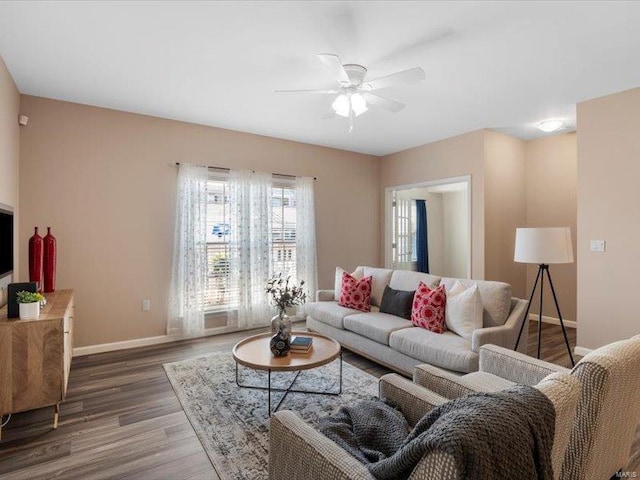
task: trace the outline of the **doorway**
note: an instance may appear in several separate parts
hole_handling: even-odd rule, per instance
[[[471,278],[471,176],[465,176],[415,184],[385,188],[385,264],[387,268],[420,271],[444,277]]]

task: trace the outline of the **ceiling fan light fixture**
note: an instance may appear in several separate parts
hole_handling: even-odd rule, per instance
[[[416,67],[366,81],[367,70],[364,66],[356,64],[343,64],[336,54],[317,54],[319,58],[331,72],[338,84],[333,88],[328,89],[286,90],[276,90],[275,93],[282,94],[298,93],[302,94],[335,95],[331,104],[333,112],[327,118],[331,118],[335,115],[349,119],[349,132],[354,131],[354,119],[368,111],[370,105],[377,109],[381,109],[395,114],[406,106],[402,103],[391,100],[371,92],[399,84],[419,81],[425,79],[425,73],[422,68]]]
[[[560,119],[548,119],[542,121],[538,123],[537,128],[542,131],[548,133],[554,132],[563,129],[565,125],[564,121]]]
[[[332,107],[336,114],[340,116],[347,117],[349,116],[350,106],[350,102],[347,94],[341,94],[332,102]]]
[[[350,98],[351,100],[351,106],[356,116],[360,115],[368,110],[366,102],[363,96],[359,93],[353,93]]]
[[[353,112],[356,117],[367,111],[368,109],[365,99],[360,93],[342,93],[336,98],[332,104],[333,109],[338,116],[349,117],[351,110],[353,110]]]

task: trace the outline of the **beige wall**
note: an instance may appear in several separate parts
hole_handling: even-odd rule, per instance
[[[331,287],[336,264],[348,269],[360,264],[381,265],[383,256],[383,206],[384,188],[471,175],[472,235],[472,277],[511,282],[515,296],[525,297],[529,290],[524,266],[512,262],[515,226],[570,224],[572,215],[571,198],[575,198],[575,135],[563,135],[527,143],[489,130],[480,130],[380,158],[264,137],[23,95],[21,110],[32,118],[21,134],[20,242],[25,245],[34,225],[51,226],[59,242],[58,288],[76,288],[78,296],[77,346],[85,346],[164,334],[165,315],[172,243],[176,168],[170,165],[177,161],[305,175],[317,176],[316,191],[319,273],[320,288]],[[571,266],[552,267],[565,319],[575,319]],[[140,300],[150,298],[152,312],[141,312]],[[21,269],[22,277],[27,276],[25,257]],[[535,194],[540,189],[548,189],[543,196]]]
[[[57,288],[76,288],[76,346],[84,346],[161,335],[165,332],[166,305],[171,264],[176,178],[176,161],[235,168],[245,168],[298,175],[317,176],[316,193],[319,280],[320,288],[332,288],[335,265],[350,269],[360,264],[374,265],[379,263],[379,160],[375,157],[248,134],[23,95],[21,110],[31,118],[28,127],[21,129],[20,189],[21,215],[20,242],[25,245],[34,225],[51,226],[59,242]],[[141,312],[141,299],[151,299],[151,312]],[[26,274],[26,264],[22,262],[22,275]]]
[[[471,174],[472,181],[472,277],[503,281],[512,285],[514,295],[523,298],[528,297],[537,269],[513,262],[515,228],[527,226],[555,226],[568,225],[576,232],[576,171],[577,155],[575,134],[560,135],[532,141],[524,141],[490,130],[480,130],[384,157],[381,161],[381,186],[384,193],[384,188]],[[576,264],[552,266],[554,283],[565,319],[576,320]],[[545,315],[556,317],[549,291],[545,290]],[[538,312],[537,299],[531,311]]]
[[[465,278],[468,274],[468,266],[467,262],[469,247],[468,193],[465,189],[461,191],[446,192],[440,193],[442,208],[442,217],[444,220],[442,236],[444,253],[444,265],[442,271],[446,276],[450,277]]]
[[[18,184],[19,130],[18,120],[20,101],[20,95],[12,78],[4,62],[0,56],[0,203],[11,206],[16,208],[18,200]]]
[[[429,271],[437,275],[442,275],[445,270],[445,243],[444,222],[442,194],[438,193],[429,193],[426,188],[422,188],[422,196],[416,196],[416,198],[425,199],[427,207],[427,223],[428,227],[427,234],[427,244],[429,256]]]
[[[577,108],[578,128],[577,142],[578,146],[578,247],[578,312],[579,324],[577,345],[586,348],[593,348],[640,333],[640,315],[635,295],[640,263],[640,191],[638,180],[640,176],[640,88],[580,103]],[[589,252],[591,239],[606,240],[606,253]]]
[[[515,229],[526,225],[526,182],[525,142],[497,132],[485,130],[484,159],[485,219],[485,279],[503,281],[511,284],[513,295],[522,299],[526,294],[526,265],[513,262]]]
[[[471,175],[472,244],[472,277],[504,281],[512,284],[514,295],[525,296],[525,266],[513,263],[513,246],[516,226],[526,225],[525,167],[524,142],[520,140],[489,130],[479,130],[384,157],[381,162],[381,188],[467,175]]]
[[[471,235],[472,249],[471,272],[473,278],[484,278],[485,272],[484,244],[485,240],[484,221],[484,195],[483,160],[484,131],[480,130],[396,153],[382,158],[380,163],[381,211],[384,212],[384,188],[412,184],[468,175],[471,176],[472,231]],[[380,257],[385,258],[381,249]],[[385,248],[382,241],[380,248]]]
[[[567,226],[571,227],[574,250],[576,245],[577,203],[577,137],[575,133],[568,133],[526,142],[527,227],[556,227]],[[576,312],[576,292],[577,286],[576,271],[577,263],[552,265],[550,269],[563,319],[575,321],[577,317]],[[547,285],[544,290],[543,305],[543,315],[558,318],[551,292]],[[529,295],[534,283],[538,267],[530,264],[527,268],[527,295]],[[532,313],[539,313],[539,296],[536,295],[531,308]]]
[[[19,257],[18,242],[18,172],[19,150],[19,130],[18,119],[20,103],[20,95],[12,78],[2,58],[0,56],[0,203],[14,208],[15,233],[14,244],[14,265],[15,269],[14,280],[18,280],[17,270]],[[6,300],[4,290],[0,293],[0,305],[4,304]]]

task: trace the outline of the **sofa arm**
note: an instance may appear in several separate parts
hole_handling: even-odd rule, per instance
[[[306,480],[316,478],[331,480],[375,480],[365,466],[334,442],[316,430],[290,411],[280,411],[271,416],[270,425],[269,466],[269,480]]]
[[[422,364],[415,367],[414,372],[414,382],[417,384],[430,390],[438,395],[448,399],[454,399],[468,394],[477,392],[477,388],[468,383],[463,377],[459,376],[428,364]]]
[[[554,474],[554,478],[560,478],[561,469],[572,429],[576,410],[581,390],[580,382],[575,377],[568,373],[555,373],[546,377],[534,387],[540,391],[553,403],[555,411],[555,422],[554,437],[551,454]]]
[[[518,352],[494,345],[485,345],[480,348],[479,363],[479,368],[481,372],[486,372],[519,384],[532,386],[537,384],[543,379],[549,375],[556,372],[567,373],[571,371],[567,368],[540,360]]]
[[[334,290],[318,290],[316,291],[316,295],[315,297],[317,302],[324,301],[334,301],[335,299],[335,294]]]
[[[449,400],[424,388],[397,374],[387,374],[380,378],[379,385],[379,395],[380,399],[399,409],[410,425],[414,425],[426,414],[434,407],[445,403]]]
[[[475,330],[472,335],[472,351],[478,353],[481,346],[487,344],[492,344],[514,349],[522,322],[526,322],[520,341],[518,350],[526,353],[528,333],[528,320],[524,318],[526,311],[528,301],[520,299],[512,299],[512,309],[504,325],[492,327],[488,327]]]

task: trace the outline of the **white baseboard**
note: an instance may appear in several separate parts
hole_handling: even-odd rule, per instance
[[[588,348],[577,346],[574,349],[574,353],[577,355],[584,356],[592,352],[593,350]]]
[[[558,318],[554,317],[544,316],[543,314],[542,318],[542,322],[556,325],[560,325],[560,322]],[[577,328],[577,322],[569,320],[563,319],[563,322],[566,328]],[[529,315],[529,320],[533,320],[537,321],[540,315],[531,313]]]
[[[128,340],[110,343],[93,345],[89,346],[73,348],[73,357],[109,352],[113,351],[129,349],[162,344],[174,342],[193,338],[204,337],[213,335],[238,331],[238,327],[218,327],[216,328],[206,329],[203,335],[197,337],[180,335],[164,335],[152,337],[147,337]]]
[[[166,335],[151,337],[140,338],[110,343],[93,345],[82,347],[73,348],[73,357],[96,354],[114,351],[157,345],[190,339],[235,332],[243,330],[247,332],[247,335],[252,335],[251,330],[241,329],[234,326],[226,326],[206,329],[205,328],[204,334],[200,336]],[[294,323],[305,320],[303,317],[295,317]],[[267,325],[260,327],[256,327],[252,330],[258,330],[269,326]]]
[[[73,357],[109,352],[114,351],[168,343],[183,339],[183,337],[167,335],[160,336],[141,338],[110,343],[73,348]]]

